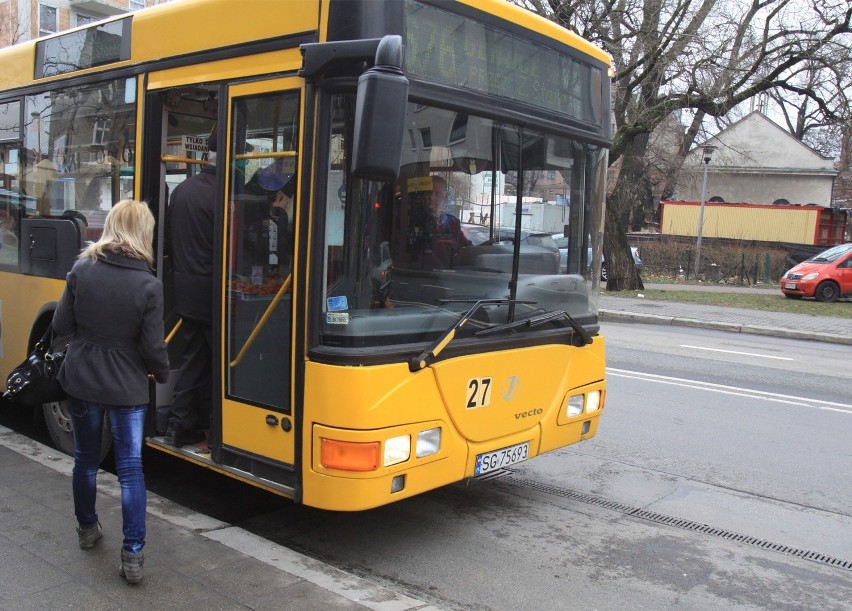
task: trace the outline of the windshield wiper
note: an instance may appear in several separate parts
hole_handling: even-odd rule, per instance
[[[468,309],[455,324],[446,331],[428,348],[417,356],[412,357],[409,361],[409,368],[412,373],[423,369],[430,365],[455,336],[456,331],[460,329],[482,306],[489,305],[534,304],[538,302],[505,298],[495,298],[493,299],[474,300],[466,299],[443,299],[440,303],[473,303],[472,307]]]
[[[522,327],[526,327],[531,328],[549,322],[565,318],[574,331],[580,338],[579,346],[584,346],[593,342],[593,338],[580,323],[564,310],[551,312],[530,318],[480,330],[473,334],[477,336],[490,334]]]

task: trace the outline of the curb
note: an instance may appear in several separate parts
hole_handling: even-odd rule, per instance
[[[807,340],[846,345],[852,345],[852,336],[848,336],[816,332],[798,331],[768,327],[764,327],[734,323],[714,322],[679,317],[608,310],[601,309],[599,313],[599,320],[609,322],[633,322],[698,328],[793,339]]]

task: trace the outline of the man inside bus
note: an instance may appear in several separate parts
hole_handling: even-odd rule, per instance
[[[180,331],[186,347],[175,388],[172,404],[169,409],[167,428],[163,442],[176,447],[197,443],[206,439],[202,428],[208,424],[212,391],[212,332],[214,211],[216,184],[216,136],[215,127],[208,140],[208,160],[198,173],[179,184],[173,191],[167,217],[168,242],[174,270],[175,310],[182,320]]]
[[[269,263],[274,260],[279,269],[286,269],[289,265],[289,254],[292,235],[293,211],[293,200],[295,193],[295,175],[287,173],[283,170],[283,165],[279,162],[274,162],[267,166],[259,168],[248,182],[245,188],[248,193],[260,195],[266,199],[266,207],[263,218],[271,220],[270,230],[274,228],[274,232],[269,235]]]
[[[414,251],[415,257],[427,265],[438,265],[445,268],[451,267],[454,259],[460,249],[471,244],[470,240],[462,233],[460,220],[448,211],[449,197],[446,180],[440,176],[431,176],[431,189],[425,202],[425,213],[414,219],[415,246]]]

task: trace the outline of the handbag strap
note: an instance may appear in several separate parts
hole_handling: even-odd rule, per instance
[[[46,351],[44,352],[51,351],[53,342],[55,336],[55,332],[53,328],[51,323],[48,327],[43,337],[34,345],[34,350]]]

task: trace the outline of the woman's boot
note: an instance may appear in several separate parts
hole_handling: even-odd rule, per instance
[[[134,553],[121,549],[121,560],[120,575],[126,579],[129,584],[136,584],[140,582],[142,578],[142,570],[144,562],[144,552]]]

